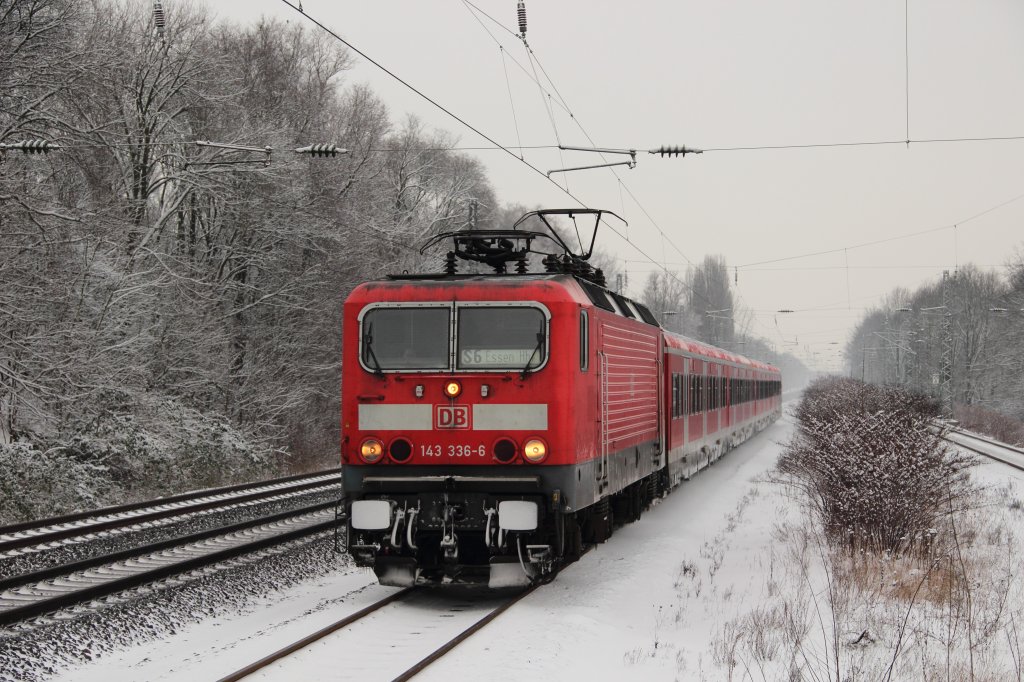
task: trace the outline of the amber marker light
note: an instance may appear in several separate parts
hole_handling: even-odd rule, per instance
[[[455,380],[449,380],[444,385],[443,389],[444,393],[448,398],[453,399],[459,396],[462,391],[462,387],[459,381]]]
[[[546,443],[541,439],[534,437],[525,441],[523,445],[522,454],[527,461],[534,464],[542,462],[546,457],[548,453]]]
[[[374,438],[370,438],[363,441],[360,447],[360,457],[365,463],[374,464],[382,459],[384,452],[384,448],[383,443],[378,439]]]

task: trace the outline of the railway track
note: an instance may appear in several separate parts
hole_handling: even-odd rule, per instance
[[[1024,472],[1024,449],[1002,443],[992,439],[955,428],[951,428],[943,438],[948,442],[973,452],[997,461]]]
[[[324,501],[322,495],[315,504],[308,500],[302,506],[231,523],[139,544],[140,540],[123,548],[38,567],[0,578],[0,627],[9,626],[108,598],[170,578],[265,551],[276,551],[283,546],[307,542],[316,536],[333,532],[337,526],[337,498]],[[167,498],[0,528],[0,559],[63,547],[116,533],[125,533],[193,517],[273,501],[302,501],[304,495],[332,493],[341,487],[337,469],[323,472],[190,493]]]
[[[301,540],[313,535],[332,532],[336,525],[335,504],[330,502],[192,535],[8,578],[0,581],[0,626],[8,626],[36,617],[61,611],[156,582],[160,580],[210,566],[262,550]]]
[[[409,680],[470,637],[512,606],[546,583],[538,583],[514,593],[497,594],[493,592],[440,590],[418,587],[400,589],[360,610],[249,665],[221,678],[218,682],[236,682],[260,672],[285,679],[329,679],[342,671],[345,679],[376,679],[382,677],[399,681]],[[359,661],[352,657],[343,671],[338,670],[338,654],[343,651],[361,651],[361,661],[372,661],[372,669],[358,670]],[[440,645],[433,647],[418,640],[423,633],[439,631],[447,637]],[[329,638],[330,647],[310,647]],[[380,660],[388,660],[392,669],[384,672]],[[327,658],[320,671],[318,661],[309,658]],[[380,649],[381,656],[374,656],[374,649]],[[295,666],[303,667],[301,672],[291,669]]]
[[[191,516],[222,511],[241,506],[273,501],[321,491],[340,486],[340,468],[312,474],[306,474],[252,483],[205,490],[144,502],[122,505],[19,524],[0,526],[0,558],[8,558],[22,553],[52,549],[59,546],[93,539],[101,534],[112,534],[129,531],[140,527],[171,523]]]

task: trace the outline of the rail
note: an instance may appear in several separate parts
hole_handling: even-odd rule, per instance
[[[0,627],[57,611],[250,553],[292,542],[317,533],[333,530],[336,525],[335,502],[327,502],[300,509],[119,552],[0,580]]]
[[[946,441],[975,453],[989,458],[1024,472],[1024,449],[1003,443],[987,437],[971,433],[960,429],[947,427],[949,431],[941,437]],[[1006,458],[992,452],[991,448],[1012,453],[1017,457]],[[965,441],[978,441],[990,447],[990,449],[980,448]],[[956,438],[950,437],[952,434]]]
[[[283,496],[314,491],[340,485],[340,468],[325,471],[199,491],[151,500],[0,527],[0,556],[25,548],[86,537],[96,533],[127,528],[144,523],[168,519],[260,501],[267,501]]]
[[[304,649],[310,645],[328,636],[357,623],[390,604],[403,601],[423,592],[423,587],[408,587],[397,591],[372,604],[270,654],[261,659],[223,677],[217,682],[238,682]],[[449,639],[403,672],[393,678],[397,681],[405,681],[411,679],[465,641],[515,604],[553,580],[556,574],[569,567],[570,563],[543,580],[533,584],[507,597],[453,637]],[[584,554],[593,549],[592,545],[584,549]]]

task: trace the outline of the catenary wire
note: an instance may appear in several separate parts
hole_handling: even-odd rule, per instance
[[[790,256],[760,261],[734,266],[740,269],[745,269],[749,267],[836,253],[890,242],[957,228],[975,220],[987,214],[1020,200],[1024,198],[1024,194],[1019,194],[1014,197],[987,208],[967,218],[955,223],[876,240],[830,249]]]
[[[523,41],[531,61],[531,68],[535,62],[557,96],[555,103],[561,107],[580,130],[592,146],[598,146],[583,126],[579,119],[573,114],[572,109],[550,76],[534,50]],[[620,193],[623,188],[645,216],[665,240],[691,265],[694,265],[689,259],[667,235],[629,188],[614,169],[609,169],[615,177],[620,187]],[[499,21],[469,0],[462,0],[463,4],[481,14],[515,39],[520,40],[519,36]],[[525,68],[521,67],[528,76],[544,91],[543,85],[537,80],[535,72],[532,78]],[[502,46],[501,42],[494,36],[492,32],[484,27],[487,32],[498,45]],[[698,295],[702,295],[695,291],[684,282],[679,282]],[[607,160],[603,153],[598,155],[606,162]],[[547,93],[550,101],[552,93]],[[552,113],[548,108],[549,117]],[[482,24],[477,16],[477,22]],[[709,300],[704,301],[710,305]]]
[[[510,150],[435,100],[359,49],[311,15],[305,12],[289,0],[281,0],[281,2],[300,14],[311,22],[375,66],[383,71],[420,97],[428,102],[496,147],[501,149],[545,179],[583,207],[588,205],[566,188],[562,187],[534,165],[518,156]],[[651,262],[657,264],[654,259],[624,234],[608,223],[603,222],[609,229],[627,243],[636,251]],[[668,273],[673,277],[678,279],[674,274]]]

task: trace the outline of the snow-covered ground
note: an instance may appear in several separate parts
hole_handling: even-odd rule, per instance
[[[743,669],[748,663],[730,653],[730,638],[744,618],[779,591],[784,560],[777,530],[802,524],[800,508],[781,487],[766,479],[794,425],[786,416],[647,511],[639,522],[618,529],[613,537],[560,574],[554,582],[536,591],[420,675],[422,680],[624,679],[669,680],[730,679],[776,679],[782,669]],[[93,663],[66,672],[64,679],[82,681],[216,679],[369,604],[394,590],[378,586],[368,570],[345,568],[326,576],[262,598],[244,612],[187,626],[172,636],[103,657]],[[425,623],[387,641],[386,635],[371,641],[341,637],[315,644],[284,665],[255,674],[252,679],[389,679],[406,666],[394,667],[398,648],[416,645],[425,651],[443,640],[441,629]],[[1023,475],[994,464],[981,464],[975,475],[991,486],[1011,486],[1006,495],[1019,499]],[[409,610],[409,620],[434,610],[456,614],[469,610],[462,595]]]

